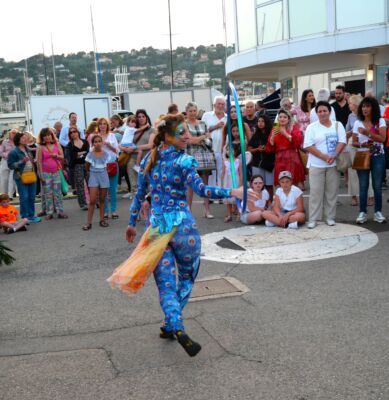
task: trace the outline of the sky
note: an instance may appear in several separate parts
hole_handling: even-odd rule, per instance
[[[90,6],[92,7],[97,47],[98,52],[123,51],[150,46],[161,49],[169,49],[168,0],[115,0],[111,1],[95,0],[68,0],[64,1],[52,0],[23,0],[19,1],[2,1],[1,7],[0,42],[0,57],[8,61],[19,61],[42,52],[42,43],[46,54],[51,56],[51,33],[53,38],[54,54],[67,54],[82,51],[88,52],[93,50],[91,27]],[[222,0],[170,0],[173,48],[225,43],[223,24]],[[232,5],[233,0],[225,0],[227,24],[227,42],[230,46],[234,41],[234,31]]]

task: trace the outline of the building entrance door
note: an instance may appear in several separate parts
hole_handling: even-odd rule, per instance
[[[363,96],[365,95],[365,79],[357,79],[359,80],[355,80],[345,81],[344,83],[346,90],[346,92],[348,92],[351,94],[359,94]]]

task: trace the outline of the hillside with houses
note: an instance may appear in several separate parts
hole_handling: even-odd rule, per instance
[[[101,74],[105,91],[115,95],[115,74],[124,68],[128,73],[128,86],[130,91],[141,91],[148,90],[157,91],[171,88],[171,74],[170,51],[148,47],[137,50],[103,53],[99,55]],[[7,112],[23,109],[24,98],[27,87],[31,94],[36,95],[55,94],[54,87],[53,59],[47,55],[40,54],[18,62],[8,62],[0,58],[0,111]],[[179,47],[173,51],[173,71],[174,80],[173,85],[175,89],[212,86],[221,90],[226,85],[225,74],[225,57],[233,52],[233,48],[218,45],[191,47]],[[96,93],[96,79],[93,53],[78,52],[77,54],[54,55],[54,64],[58,94]]]

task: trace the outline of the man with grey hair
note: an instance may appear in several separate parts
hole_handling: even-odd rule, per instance
[[[251,132],[251,136],[253,135],[257,126],[258,120],[258,119],[255,115],[255,103],[251,100],[246,102],[245,106],[246,114],[243,118],[243,121],[248,124],[249,127]]]
[[[208,131],[212,133],[212,148],[214,152],[216,161],[216,171],[213,171],[211,176],[209,178],[209,186],[222,186],[221,178],[222,166],[222,132],[223,128],[227,121],[226,112],[225,114],[226,102],[224,96],[216,96],[213,103],[214,109],[213,111],[205,112],[202,117],[202,121],[207,125]]]
[[[318,92],[316,101],[324,101],[328,102],[330,97],[330,93],[329,89],[325,88],[321,88]],[[311,112],[310,113],[310,123],[312,123],[318,121],[319,119],[316,112],[315,108],[312,108]],[[331,109],[330,120],[335,121],[336,121],[336,116],[335,111],[331,105]]]

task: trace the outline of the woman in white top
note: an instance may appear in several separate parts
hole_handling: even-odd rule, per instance
[[[370,170],[357,170],[359,181],[360,203],[360,212],[356,222],[361,224],[367,221],[367,201],[370,172],[372,177],[372,183],[374,194],[374,208],[375,206],[374,221],[380,223],[385,222],[386,218],[382,214],[382,187],[383,175],[385,172],[385,156],[383,144],[386,137],[386,125],[385,121],[381,116],[379,105],[377,99],[370,97],[365,97],[359,105],[357,114],[358,118],[353,127],[353,146],[359,151],[370,151]]]
[[[250,187],[249,191],[255,192],[259,197],[259,199],[254,201],[248,200],[247,204],[246,211],[241,213],[240,219],[242,223],[247,224],[254,224],[259,222],[263,220],[263,213],[269,204],[269,192],[265,189],[263,177],[260,175],[253,175],[250,180]]]
[[[339,173],[336,167],[336,158],[343,150],[346,145],[346,135],[345,130],[342,124],[330,119],[331,105],[325,101],[319,101],[316,106],[316,111],[319,118],[319,121],[310,124],[305,132],[303,148],[309,152],[307,166],[309,170],[310,198],[309,199],[309,219],[308,228],[315,228],[323,213],[327,225],[331,226],[335,225],[336,204],[339,186]]]
[[[98,118],[98,125],[97,134],[101,136],[103,140],[103,148],[109,155],[109,159],[108,164],[116,164],[116,174],[109,176],[110,185],[109,190],[109,196],[107,196],[105,201],[104,214],[104,219],[108,219],[108,214],[109,210],[108,203],[108,197],[109,197],[110,206],[112,219],[117,219],[118,215],[116,211],[117,207],[117,190],[118,182],[119,170],[117,162],[119,147],[116,137],[114,133],[109,132],[109,127],[110,125],[108,119],[104,118]],[[113,171],[115,168],[113,165]]]
[[[262,213],[264,219],[267,227],[271,227],[278,226],[283,228],[287,227],[291,229],[297,229],[299,223],[304,224],[305,220],[303,193],[300,188],[292,184],[292,175],[290,171],[280,171],[278,178],[280,185],[275,194],[273,206],[271,210],[267,210]]]

